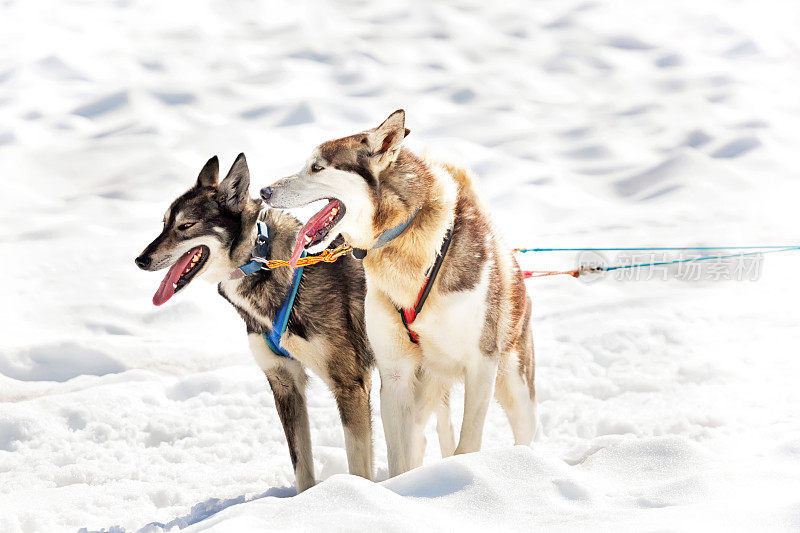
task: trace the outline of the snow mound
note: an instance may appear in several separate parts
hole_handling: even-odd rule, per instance
[[[416,524],[423,530],[523,529],[521,521],[545,509],[567,509],[583,503],[590,498],[584,484],[568,472],[568,467],[555,458],[541,459],[530,448],[519,447],[445,459],[439,463],[423,467],[377,485],[354,476],[337,475],[296,497],[288,499],[266,498],[231,507],[193,527],[189,531],[273,530],[299,529],[305,531],[324,529],[343,530],[365,529],[392,530],[403,524]]]
[[[702,447],[680,438],[662,437],[602,446],[577,467],[571,467],[558,458],[527,447],[516,447],[448,458],[436,464],[428,465],[376,485],[355,476],[337,475],[294,498],[266,497],[231,506],[193,525],[186,531],[302,531],[403,530],[426,531],[529,531],[535,523],[550,530],[635,530],[659,528],[659,524],[668,523],[679,528],[707,522],[711,516],[720,530],[740,528],[742,519],[752,521],[752,515],[733,508],[727,516],[721,512],[728,504],[724,498],[733,496],[712,480],[720,468]],[[770,511],[760,518],[774,527],[788,526],[790,516]]]

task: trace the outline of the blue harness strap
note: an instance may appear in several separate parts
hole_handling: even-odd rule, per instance
[[[420,209],[417,209],[406,221],[383,232],[379,235],[375,243],[371,248],[372,249],[380,248],[404,232],[413,220]],[[364,259],[368,250],[354,247],[352,252],[354,257],[359,260]]]
[[[280,340],[283,334],[287,329],[289,317],[297,294],[303,273],[304,267],[299,267],[294,270],[292,285],[285,301],[277,313],[272,325],[271,331],[268,333],[263,332],[262,335],[270,349],[277,355],[285,357],[290,359],[294,359],[289,352],[280,346]],[[304,251],[301,257],[306,257],[306,252]]]
[[[285,300],[275,316],[270,333],[262,332],[262,336],[269,347],[276,355],[294,360],[287,350],[280,346],[280,340],[288,325],[289,318],[299,287],[303,273],[304,267],[294,269],[292,284]],[[270,246],[269,229],[265,222],[258,220],[257,225],[258,233],[255,246],[251,254],[251,261],[235,269],[230,275],[230,279],[238,279],[245,276],[250,275],[267,268],[266,264]],[[301,257],[306,257],[306,252],[304,251]]]

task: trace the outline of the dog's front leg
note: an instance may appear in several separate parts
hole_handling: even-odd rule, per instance
[[[350,474],[356,475],[373,480],[373,454],[371,409],[370,405],[371,375],[369,371],[362,371],[339,361],[332,359],[328,369],[328,374],[325,378],[336,400],[345,435],[345,444]],[[355,354],[349,354],[346,360],[356,361]]]
[[[418,362],[413,351],[415,347],[410,342],[397,313],[390,303],[381,296],[377,296],[368,290],[365,306],[367,333],[375,355],[381,381],[380,396],[380,409],[387,447],[389,477],[393,477],[411,469],[415,426],[415,404],[414,391]]]
[[[469,453],[479,451],[481,446],[484,424],[489,404],[493,394],[498,363],[497,355],[487,357],[479,352],[472,358],[465,371],[465,389],[464,412],[459,442],[454,454]]]
[[[305,397],[305,390],[307,378],[304,368],[299,362],[280,357],[271,352],[262,337],[257,334],[249,334],[248,338],[251,350],[257,362],[264,372],[272,389],[276,408],[284,430],[295,475],[297,492],[302,492],[315,484],[309,422]]]
[[[306,377],[301,365],[295,361],[288,361],[282,365],[276,366],[265,373],[272,389],[278,414],[284,429],[295,474],[298,493],[312,487],[315,483],[310,435],[309,422],[305,398],[305,385]]]
[[[415,409],[414,392],[415,366],[413,362],[407,359],[399,359],[383,364],[378,364],[381,381],[380,397],[381,401],[381,414],[387,446],[389,476],[393,477],[412,469],[413,446],[416,442],[415,433],[414,413]]]

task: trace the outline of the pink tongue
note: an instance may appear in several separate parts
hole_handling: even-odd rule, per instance
[[[173,284],[177,282],[181,274],[186,268],[190,262],[192,257],[198,248],[194,248],[186,253],[174,264],[170,268],[155,294],[153,298],[153,304],[157,306],[161,305],[171,298],[175,292]]]
[[[331,200],[323,209],[311,217],[305,225],[300,230],[297,235],[293,252],[290,261],[290,266],[295,267],[305,248],[305,236],[308,235],[313,239],[315,234],[320,228],[324,227],[330,214],[331,210],[340,203],[336,200]]]

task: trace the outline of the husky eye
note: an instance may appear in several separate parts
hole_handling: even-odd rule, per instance
[[[319,172],[325,168],[316,163],[315,163],[311,165],[311,169],[312,173],[315,173]]]
[[[190,228],[196,224],[196,222],[187,222],[178,226],[178,228],[180,231],[184,231]]]

